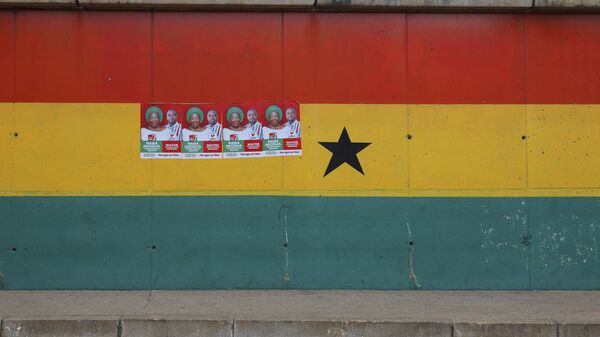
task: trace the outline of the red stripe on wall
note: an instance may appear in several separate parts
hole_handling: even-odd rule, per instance
[[[382,103],[405,102],[407,98],[406,65],[406,16],[402,14],[330,13],[319,14],[286,13],[284,28],[285,99],[297,99],[302,102],[342,102]]]
[[[489,14],[468,14],[432,15],[409,15],[408,20],[409,33],[408,46],[408,59],[409,103],[525,103],[524,48],[522,36],[523,19],[522,15],[506,14],[497,15]]]
[[[527,84],[528,102],[533,103],[600,103],[600,15],[551,15],[547,16],[534,16],[528,17],[526,28],[527,54]]]
[[[278,100],[282,98],[281,18],[281,13],[187,13],[159,12],[154,14],[154,101],[202,102],[229,102],[263,100]]]
[[[0,11],[0,101],[12,101],[14,92],[13,79],[14,81],[14,46],[13,21],[14,15],[12,11]]]
[[[121,102],[145,100],[149,99],[151,86],[150,79],[150,17],[149,13],[26,11],[18,11],[17,16],[17,23],[16,101],[30,101]]]
[[[82,29],[80,17],[77,12],[45,11],[17,11],[16,18],[16,64],[15,101],[61,101],[82,100],[80,88],[82,84],[78,75],[81,68],[81,49],[83,48]]]
[[[600,15],[452,14],[354,13],[276,13],[157,12],[48,11],[19,10],[13,22],[13,11],[0,11],[0,101],[128,102],[153,101],[241,101],[294,99],[307,103],[600,103]],[[13,28],[17,37],[13,42]]]
[[[130,13],[122,12],[113,13],[107,12],[86,12],[84,18],[85,38],[83,52],[83,62],[84,66],[81,73],[81,99],[85,101],[97,101],[101,100],[118,101],[145,101],[151,98],[152,85],[151,80],[151,35],[150,30],[151,18],[148,13],[134,12]]]

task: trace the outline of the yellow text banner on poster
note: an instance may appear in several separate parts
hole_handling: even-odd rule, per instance
[[[139,104],[86,103],[0,103],[0,195],[225,195],[388,196],[547,196],[600,195],[600,176],[593,173],[600,163],[600,127],[600,105],[425,105],[301,104],[302,141],[303,155],[299,157],[179,160],[140,160]],[[370,144],[356,155],[365,175],[344,163],[324,177],[332,153],[319,142],[337,142],[345,128],[352,142]]]

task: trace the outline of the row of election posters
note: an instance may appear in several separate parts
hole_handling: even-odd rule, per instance
[[[293,156],[302,154],[301,145],[300,112],[298,102],[281,102],[277,103],[231,104],[189,104],[155,103],[141,104],[140,122],[141,134],[141,158],[182,158],[186,159],[207,158],[222,158],[280,156]]]

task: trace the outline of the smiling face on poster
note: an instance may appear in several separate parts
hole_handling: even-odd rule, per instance
[[[261,121],[259,117],[259,108],[257,104],[248,106],[246,110],[247,120],[246,128],[248,129],[248,140],[262,140],[262,128],[264,121]]]
[[[263,149],[266,156],[289,155],[301,155],[301,144],[300,139],[301,135],[300,120],[300,113],[298,104],[291,102],[285,102],[281,103],[268,105],[264,111],[264,117],[266,122],[262,129],[263,141]]]
[[[280,151],[280,154],[285,156],[296,155],[301,155],[301,137],[300,114],[299,104],[292,102],[285,102],[281,104],[285,115],[285,122],[286,136],[283,140],[283,150]]]
[[[301,155],[301,134],[299,105],[295,102],[273,102],[271,103],[222,104],[189,104],[155,103],[142,104],[140,115],[141,143],[141,158],[223,158]]]
[[[227,106],[225,110],[224,117],[223,141],[224,157],[229,158],[241,156],[244,151],[244,141],[247,137],[247,131],[245,125],[245,115],[243,109],[237,105]]]
[[[140,114],[140,128],[141,142],[140,149],[142,158],[179,158],[181,150],[181,132],[182,128],[181,119],[177,104],[142,104]]]
[[[217,158],[221,157],[222,149],[221,143],[222,131],[222,125],[219,111],[220,106],[212,104],[192,104],[186,106],[185,118],[183,122],[182,139],[182,157],[187,159],[200,158]]]
[[[262,104],[247,104],[244,109],[247,117],[246,130],[246,137],[244,141],[244,151],[242,155],[246,157],[264,157],[262,135],[262,130],[265,120],[260,118],[260,111],[264,108]]]
[[[228,106],[225,111],[224,118],[223,144],[224,152],[224,157],[228,158],[243,157],[259,157],[263,155],[262,150],[262,123],[259,119],[259,111],[262,106],[259,104],[240,104]]]

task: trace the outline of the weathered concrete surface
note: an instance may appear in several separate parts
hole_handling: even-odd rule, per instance
[[[153,319],[123,319],[121,323],[122,330],[121,337],[187,337],[200,336],[223,337],[232,337],[233,321],[221,320],[205,320],[183,319]]]
[[[514,323],[516,324],[508,323],[477,324],[469,323],[461,323],[457,324],[454,324],[454,337],[502,337],[517,336],[540,337],[556,337],[556,325],[553,323],[540,324],[530,323],[524,324]]]
[[[118,319],[100,319],[96,318],[78,319],[58,319],[38,318],[34,319],[28,318],[10,318],[3,321],[2,332],[2,337],[43,337],[66,336],[82,336],[105,337],[117,337]]]
[[[137,318],[187,318],[215,320],[315,320],[319,321],[340,320],[355,321],[492,323],[499,322],[542,323],[564,322],[595,323],[600,324],[600,291],[338,291],[294,291],[276,290],[256,291],[0,291],[0,315],[5,317],[118,316]]]
[[[292,8],[308,8],[314,5],[314,1],[306,0],[291,0],[287,1],[277,0],[79,0],[79,5],[83,7],[92,7],[96,6],[109,7],[171,7],[175,8],[179,7],[194,8],[213,8],[218,9],[223,8],[225,9],[230,8],[234,9],[253,8],[258,9],[271,8],[275,9]]]
[[[573,323],[562,323],[558,325],[559,331],[559,337],[596,337],[600,336],[600,324]],[[597,314],[600,315],[600,309],[598,309]]]
[[[261,336],[317,336],[476,337],[600,337],[600,291],[366,291],[38,291],[0,291],[0,318],[4,317],[1,337],[39,337],[62,336],[124,337]]]
[[[61,8],[76,7],[77,3],[76,0],[0,0],[0,8],[7,7],[32,7],[55,8]]]
[[[535,5],[535,9],[552,9],[556,10],[565,9],[578,10],[576,9],[584,10],[589,9],[596,10],[600,10],[600,0],[536,0]]]
[[[317,7],[324,8],[341,9],[353,9],[357,10],[364,9],[381,9],[396,10],[416,8],[423,9],[466,9],[470,8],[477,9],[495,8],[512,9],[518,9],[531,8],[533,5],[533,0],[350,0],[346,1],[336,0],[317,0]]]
[[[452,324],[420,322],[416,323],[388,322],[362,322],[338,320],[339,321],[235,321],[235,336],[248,337],[304,336],[309,337],[323,336],[340,337],[370,337],[379,336],[412,337],[420,336],[425,337],[452,337]]]
[[[349,322],[344,325],[345,336],[350,337],[390,336],[401,337],[423,336],[434,337],[448,337],[452,336],[452,325],[443,323],[426,323],[428,322],[412,323],[384,322]]]
[[[301,336],[312,337],[323,336],[340,337],[344,336],[343,322],[327,321],[235,321],[235,336],[244,337],[268,337],[291,336]]]

